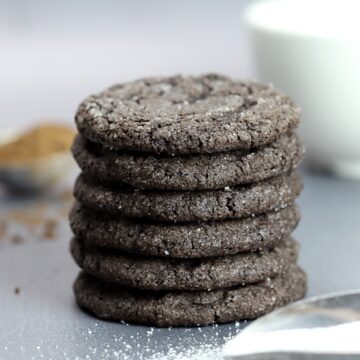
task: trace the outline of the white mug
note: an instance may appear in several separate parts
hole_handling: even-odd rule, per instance
[[[360,0],[268,0],[252,3],[245,13],[246,22],[250,30],[257,72],[259,80],[272,83],[290,95],[302,109],[302,122],[300,129],[307,148],[308,157],[313,161],[345,177],[360,179],[360,10]]]

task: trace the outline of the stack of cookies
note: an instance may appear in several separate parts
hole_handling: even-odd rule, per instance
[[[192,326],[255,318],[305,295],[307,277],[297,265],[298,245],[290,235],[297,225],[300,217],[295,201],[303,186],[296,169],[303,156],[303,147],[294,131],[299,121],[299,110],[289,98],[269,85],[232,80],[223,76],[210,74],[197,77],[150,78],[114,86],[83,101],[77,110],[76,121],[79,133],[73,146],[73,154],[82,171],[76,182],[74,192],[76,201],[69,217],[74,235],[71,245],[72,255],[82,270],[74,285],[75,294],[79,305],[99,318],[164,326]]]

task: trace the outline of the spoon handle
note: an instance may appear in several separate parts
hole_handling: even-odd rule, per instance
[[[354,354],[334,354],[324,353],[286,352],[268,352],[266,353],[246,355],[240,355],[228,357],[223,358],[226,360],[328,360],[326,359],[333,360],[351,360],[360,359],[360,353]]]

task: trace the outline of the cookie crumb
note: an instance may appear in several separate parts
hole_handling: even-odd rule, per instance
[[[0,220],[0,239],[4,238],[6,236],[7,230],[7,222],[4,220]]]
[[[11,236],[11,242],[15,244],[20,244],[24,242],[24,238],[20,235],[19,234],[15,234]]]
[[[54,219],[47,219],[44,224],[44,229],[42,234],[45,239],[54,239],[56,235],[57,226],[58,224],[56,220]]]

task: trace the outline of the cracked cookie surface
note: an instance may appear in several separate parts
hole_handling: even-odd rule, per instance
[[[235,255],[213,258],[191,259],[176,259],[132,256],[124,253],[87,246],[81,239],[74,238],[71,243],[71,250],[73,257],[77,263],[86,273],[104,281],[133,288],[153,290],[210,290],[222,288],[227,288],[238,285],[246,285],[263,281],[268,278],[272,278],[283,272],[296,262],[298,255],[298,244],[290,238],[284,240],[272,249],[265,248],[260,251],[242,253]]]
[[[271,86],[248,81],[237,81],[221,75],[208,74],[201,76],[182,76],[146,78],[131,82],[116,85],[98,94],[90,96],[79,105],[75,119],[79,131],[91,140],[110,148],[155,153],[163,153],[171,155],[220,152],[237,149],[247,149],[256,148],[272,142],[280,135],[297,126],[299,121],[299,108],[285,95]]]
[[[177,190],[192,190],[221,189],[226,187],[259,182],[288,172],[296,168],[304,156],[304,147],[296,134],[286,134],[267,146],[250,152],[234,151],[212,154],[205,154],[182,156],[158,156],[147,154],[133,154],[106,150],[80,136],[76,137],[72,150],[74,156],[85,177],[99,182],[119,184],[126,184],[135,188],[144,189]]]
[[[239,186],[218,190],[186,191],[162,191],[140,190],[124,186],[103,185],[89,180],[83,175],[79,176],[75,184],[74,193],[76,199],[85,206],[95,210],[120,216],[151,219],[155,220],[176,222],[197,221],[202,221],[237,218],[260,214],[269,211],[287,207],[298,197],[302,189],[302,183],[299,174],[295,172],[246,186]]]
[[[307,287],[306,274],[298,267],[293,265],[286,273],[263,282],[242,287],[209,291],[144,291],[122,287],[115,287],[102,282],[91,276],[81,273],[74,284],[74,290],[78,304],[83,308],[101,319],[154,325],[162,327],[175,326],[193,326],[253,319],[263,315],[279,307],[301,298],[305,295]]]
[[[286,208],[252,217],[237,219],[192,223],[182,223],[174,224],[166,222],[158,222],[116,217],[103,214],[85,208],[76,202],[70,213],[70,224],[75,236],[80,238],[87,243],[101,247],[117,249],[133,254],[164,257],[185,258],[194,258],[229,255],[273,246],[289,235],[296,227],[300,218],[298,207],[293,205]]]

